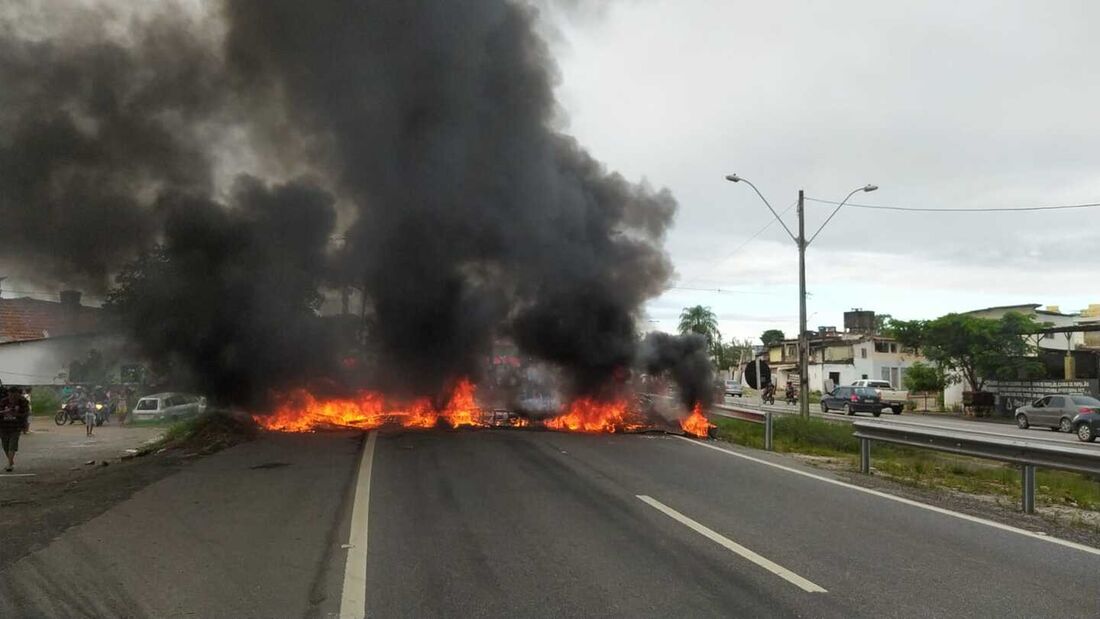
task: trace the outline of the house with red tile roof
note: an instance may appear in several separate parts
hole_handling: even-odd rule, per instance
[[[101,309],[80,305],[81,293],[76,291],[63,291],[60,295],[60,301],[49,301],[28,297],[9,299],[0,298],[0,343],[21,342],[44,339],[52,337],[93,334],[101,332]]]
[[[50,385],[81,381],[80,377],[70,375],[75,362],[85,363],[93,357],[103,360],[112,375],[118,376],[119,360],[127,358],[124,339],[109,329],[102,309],[81,305],[81,292],[68,290],[60,292],[58,301],[29,298],[0,298],[0,380],[4,384],[27,385]]]

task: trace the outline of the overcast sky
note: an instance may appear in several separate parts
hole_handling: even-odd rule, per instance
[[[724,336],[756,337],[767,327],[797,332],[797,248],[777,223],[751,238],[774,219],[750,187],[722,180],[731,171],[753,181],[779,211],[793,205],[800,187],[811,197],[838,200],[865,182],[881,185],[879,192],[854,196],[858,203],[941,208],[1012,207],[1100,202],[1100,85],[1095,62],[1100,56],[1100,5],[1088,2],[852,2],[754,2],[691,0],[629,0],[609,4],[597,19],[559,19],[560,98],[568,118],[567,129],[614,170],[672,189],[681,204],[678,219],[667,245],[679,273],[676,287],[646,307],[656,326],[672,332],[682,307],[701,303],[716,310]],[[845,209],[830,223],[808,252],[809,326],[842,325],[842,312],[856,306],[904,318],[930,318],[949,312],[1016,303],[1043,303],[1075,311],[1100,300],[1100,208],[1040,213],[912,213]],[[829,215],[830,205],[807,203],[807,230],[812,232]],[[784,219],[795,230],[795,208]],[[685,288],[718,288],[732,292],[709,292]]]

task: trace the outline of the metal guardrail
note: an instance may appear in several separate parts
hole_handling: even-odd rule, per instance
[[[1035,513],[1035,471],[1036,467],[1059,469],[1100,476],[1100,451],[1079,446],[1036,442],[961,431],[885,422],[853,421],[854,436],[860,440],[860,472],[870,474],[871,440],[1011,463],[1022,467],[1022,505],[1024,513]]]
[[[765,449],[769,451],[773,451],[773,413],[770,411],[763,411],[745,408],[734,407],[726,405],[716,405],[711,408],[711,413],[719,416],[737,419],[752,423],[763,424],[765,429]]]

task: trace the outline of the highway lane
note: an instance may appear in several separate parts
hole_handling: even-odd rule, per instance
[[[1096,616],[1099,609],[1090,588],[1100,565],[1099,553],[914,505],[839,483],[784,456],[662,435],[580,435],[535,431],[379,432],[369,452],[359,434],[270,435],[201,460],[65,533],[0,574],[0,617],[338,617],[342,598],[360,600],[369,616],[561,617],[566,616],[666,617],[791,616],[830,617],[891,616]],[[366,562],[366,583],[347,596],[345,572],[361,556]],[[358,495],[367,511],[355,536],[351,525]],[[363,454],[369,455],[370,491],[363,491]]]
[[[701,443],[667,436],[599,436],[528,432],[489,432],[460,434],[412,434],[379,440],[373,471],[366,598],[369,616],[670,616],[1096,616],[1095,596],[1076,597],[1069,592],[1088,588],[1100,564],[1097,554],[839,485],[705,447]],[[810,593],[714,541],[638,497],[647,497],[827,591]]]
[[[1051,431],[1046,428],[1021,429],[1011,423],[971,420],[943,415],[917,414],[907,412],[897,415],[886,412],[878,418],[883,421],[904,423],[972,432],[977,432],[1017,439],[1088,446],[1100,449],[1100,443],[1085,443],[1080,441],[1072,434]],[[769,410],[776,414],[793,415],[798,414],[798,408],[781,402],[771,405],[764,405],[752,398],[728,398],[716,408],[723,406],[742,407],[757,410]],[[811,416],[842,422],[875,418],[867,413],[848,416],[838,412],[822,413],[817,404],[811,406]]]

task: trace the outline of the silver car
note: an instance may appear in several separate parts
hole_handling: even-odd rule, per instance
[[[1073,419],[1084,410],[1090,410],[1100,407],[1100,400],[1086,394],[1078,394],[1062,395],[1046,395],[1029,405],[1017,408],[1015,416],[1018,425],[1022,430],[1033,426],[1038,427],[1046,427],[1054,431],[1073,432]]]
[[[195,416],[205,411],[207,401],[203,397],[191,394],[166,392],[148,395],[140,398],[133,410],[133,417],[137,420],[162,419],[172,419]]]
[[[743,388],[741,382],[734,380],[725,380],[725,396],[731,396],[743,397]]]

